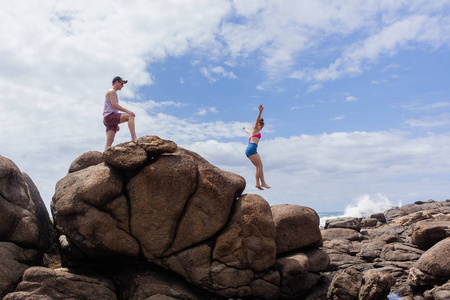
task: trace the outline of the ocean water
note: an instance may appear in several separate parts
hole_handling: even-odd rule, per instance
[[[388,198],[381,195],[369,196],[371,195],[364,195],[357,199],[351,204],[346,206],[343,211],[317,212],[320,218],[320,226],[324,227],[326,220],[335,218],[344,217],[369,217],[371,214],[383,212],[390,208],[396,206],[400,207],[402,203],[398,203],[398,205],[394,205]],[[393,300],[402,300],[401,297],[393,293],[388,295],[388,299]]]

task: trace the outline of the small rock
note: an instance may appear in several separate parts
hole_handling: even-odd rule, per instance
[[[157,136],[144,136],[137,139],[137,145],[146,151],[149,152],[156,154],[170,153],[174,153],[177,149],[177,144],[172,141],[162,139]]]
[[[103,162],[103,160],[102,153],[98,151],[89,151],[76,158],[71,164],[68,173],[72,173]]]
[[[132,170],[144,165],[147,161],[147,152],[143,149],[133,142],[127,142],[108,148],[103,154],[103,158],[106,163],[117,168],[127,170]]]

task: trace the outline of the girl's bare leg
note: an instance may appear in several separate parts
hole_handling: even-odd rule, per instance
[[[258,153],[257,154],[251,155],[249,158],[255,166],[256,168],[255,176],[256,182],[256,187],[259,189],[263,189],[260,187],[271,188],[265,181],[264,176],[263,169],[263,165],[260,157]],[[260,183],[261,181],[261,185]]]

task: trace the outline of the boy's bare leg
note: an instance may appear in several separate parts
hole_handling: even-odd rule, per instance
[[[115,135],[117,133],[113,131],[115,130],[110,130],[106,132],[106,142],[104,151],[105,150],[106,152],[107,148],[111,147],[111,146],[114,141]]]
[[[134,143],[137,139],[137,137],[135,131],[135,117],[134,117],[127,113],[122,113],[120,119],[120,123],[128,122],[128,126],[129,128],[132,140]]]

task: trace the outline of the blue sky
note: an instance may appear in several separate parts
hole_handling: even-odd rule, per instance
[[[136,112],[137,135],[157,135],[198,153],[220,168],[240,174],[247,179],[247,193],[259,193],[271,204],[290,203],[312,207],[318,211],[339,211],[362,200],[398,205],[426,199],[445,200],[449,197],[450,163],[448,157],[450,150],[450,18],[450,1],[373,1],[227,0],[205,1],[195,0],[173,1],[50,1],[6,2],[0,14],[0,36],[0,117],[4,123],[0,137],[0,154],[13,160],[38,186],[45,203],[49,206],[56,182],[65,175],[71,162],[85,151],[104,149],[105,136],[101,115],[104,95],[113,77],[119,75],[130,81],[118,95],[123,106]],[[254,188],[254,168],[244,154],[247,137],[241,127],[254,123],[259,103],[264,105],[263,117],[266,121],[259,149],[268,183],[274,188],[261,192]],[[116,136],[115,144],[130,140],[126,125]]]

